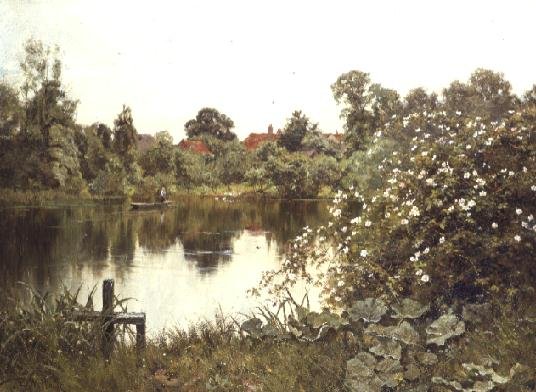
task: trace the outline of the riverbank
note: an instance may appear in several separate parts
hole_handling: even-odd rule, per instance
[[[402,301],[400,305],[387,307],[379,300],[357,301],[343,318],[331,312],[315,313],[295,306],[294,318],[281,325],[270,315],[260,314],[246,322],[238,323],[230,316],[218,316],[214,321],[191,326],[188,331],[180,330],[164,331],[148,342],[145,350],[140,355],[129,342],[129,332],[124,330],[118,332],[115,352],[106,360],[100,352],[98,327],[87,323],[72,323],[67,316],[77,297],[67,293],[50,306],[42,297],[35,295],[31,306],[3,306],[0,312],[0,390],[49,391],[123,390],[150,391],[178,390],[183,391],[344,391],[353,392],[389,390],[394,391],[532,391],[536,386],[536,343],[534,328],[535,319],[529,314],[531,310],[509,301],[494,301],[477,304],[451,304],[449,308],[434,302],[431,306]]]
[[[58,190],[51,190],[26,191],[3,188],[0,191],[0,207],[13,206],[43,206],[54,203],[59,204],[75,204],[95,202],[102,203],[120,203],[130,201],[156,201],[156,196],[151,198],[145,197],[141,198],[134,194],[133,197],[125,196],[104,196],[96,195],[86,192],[79,194],[71,194]],[[168,195],[168,199],[172,201],[180,201],[181,198],[194,196],[199,197],[216,198],[224,200],[241,199],[249,199],[253,200],[264,199],[272,199],[279,200],[281,199],[275,188],[271,188],[261,191],[245,184],[233,184],[229,186],[221,186],[214,188],[203,186],[188,189],[184,188],[176,188],[171,189]],[[321,200],[333,198],[334,192],[328,187],[323,187],[315,199]]]

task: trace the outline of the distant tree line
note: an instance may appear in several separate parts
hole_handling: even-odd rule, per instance
[[[403,127],[394,127],[413,113],[445,112],[454,124],[462,118],[477,117],[498,122],[509,111],[536,104],[536,86],[520,98],[512,93],[511,85],[502,74],[478,68],[466,83],[456,80],[443,90],[441,97],[422,88],[413,89],[405,96],[371,81],[368,74],[360,71],[351,71],[341,75],[331,87],[336,101],[342,107],[341,118],[345,121],[343,139],[339,141],[328,138],[305,114],[298,110],[291,114],[277,140],[264,143],[255,151],[248,151],[232,131],[234,123],[231,118],[213,108],[203,108],[183,126],[188,139],[201,141],[210,153],[202,154],[177,148],[168,132],[157,132],[152,147],[142,151],[137,148],[138,134],[131,109],[124,105],[111,127],[101,123],[84,126],[76,122],[77,101],[68,96],[61,81],[62,65],[57,47],[52,48],[37,40],[29,40],[24,46],[24,56],[20,66],[23,81],[18,88],[4,81],[0,82],[0,187],[28,191],[56,188],[68,193],[102,196],[130,196],[141,199],[152,199],[157,189],[163,185],[172,190],[213,189],[240,183],[259,193],[270,192],[275,195],[290,198],[312,197],[352,183],[379,182],[373,168],[393,151],[393,147],[408,138]],[[375,143],[375,132],[387,132],[390,136]]]

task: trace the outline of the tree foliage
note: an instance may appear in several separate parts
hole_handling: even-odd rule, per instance
[[[294,111],[289,119],[288,119],[283,131],[278,141],[279,145],[291,152],[302,150],[302,142],[305,136],[317,132],[318,125],[311,123],[308,117],[300,111]]]
[[[185,132],[190,140],[204,135],[208,135],[224,141],[236,140],[236,135],[230,130],[234,127],[234,123],[227,115],[220,113],[214,108],[201,108],[195,118],[188,121],[185,125]]]

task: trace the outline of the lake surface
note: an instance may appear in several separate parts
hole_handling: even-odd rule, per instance
[[[0,210],[0,283],[5,287],[16,285],[17,280],[27,282],[41,292],[58,293],[65,287],[72,291],[81,287],[79,299],[84,305],[90,290],[97,285],[94,301],[96,310],[101,308],[101,284],[104,279],[115,278],[116,294],[122,298],[131,297],[137,299],[128,302],[128,311],[146,311],[149,334],[157,332],[163,328],[184,327],[189,323],[213,318],[220,308],[225,313],[249,312],[258,304],[258,300],[247,296],[246,291],[258,284],[263,271],[278,267],[284,255],[286,242],[295,236],[304,225],[315,226],[326,222],[328,218],[326,201],[242,201],[205,198],[185,198],[174,207],[162,210],[133,211],[124,205],[60,206],[44,208],[12,208]]]

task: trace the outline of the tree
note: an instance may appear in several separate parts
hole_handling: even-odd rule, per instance
[[[401,113],[402,106],[399,95],[396,91],[382,87],[379,83],[372,84],[368,73],[354,70],[340,76],[331,87],[337,104],[343,105],[341,116],[345,121],[345,136],[346,142],[349,147],[348,153],[357,150],[365,149],[373,133],[382,128],[394,117]]]
[[[314,124],[310,122],[309,118],[300,111],[294,111],[288,120],[278,141],[279,145],[291,152],[299,151],[302,147],[302,142],[305,136],[316,131],[319,124]]]
[[[192,139],[204,135],[209,135],[221,140],[228,141],[233,140],[237,138],[235,134],[230,130],[234,127],[234,122],[229,117],[213,108],[202,108],[198,113],[194,119],[192,119],[185,123],[185,131],[189,139]]]
[[[136,148],[137,140],[137,132],[134,126],[133,119],[130,107],[123,105],[122,110],[114,121],[114,128],[113,132],[114,136],[113,144],[115,152],[119,155],[123,157],[131,150]]]
[[[154,146],[145,152],[140,159],[140,164],[146,175],[154,176],[158,173],[163,173],[168,174],[172,172],[174,168],[173,160],[174,156],[173,147],[173,140],[171,135],[166,131],[156,133]]]
[[[492,120],[497,120],[506,114],[510,110],[514,108],[515,100],[511,92],[511,84],[505,79],[503,74],[480,68],[471,74],[469,86],[472,88],[474,94],[473,98],[474,106],[477,115],[486,116]]]
[[[523,97],[523,101],[524,103],[532,106],[536,106],[536,84],[534,84],[532,88],[530,90],[526,91]]]
[[[426,112],[430,113],[436,109],[438,105],[437,95],[434,93],[428,94],[424,88],[419,87],[414,89],[410,90],[404,99],[404,115],[408,115],[412,113],[421,113]]]
[[[448,88],[443,91],[444,103],[445,109],[451,114],[457,112],[464,116],[478,116],[495,121],[502,117],[510,110],[514,109],[518,100],[511,92],[511,84],[505,79],[503,74],[484,69],[479,68],[471,75],[468,85],[457,81],[453,82]]]
[[[15,134],[19,125],[20,117],[20,103],[16,91],[11,86],[4,82],[0,82],[0,139],[9,139]]]
[[[95,123],[96,130],[96,134],[100,139],[102,141],[102,145],[108,150],[111,148],[112,144],[112,130],[106,125],[101,123],[97,123],[96,125]]]
[[[341,118],[345,120],[345,138],[347,143],[350,147],[350,149],[355,150],[363,148],[365,140],[372,132],[370,128],[370,114],[366,109],[370,102],[370,96],[368,92],[370,85],[370,81],[369,74],[360,71],[354,70],[339,76],[337,80],[331,87],[337,104],[343,105],[341,112]]]
[[[67,127],[74,125],[74,116],[78,101],[69,100],[61,85],[61,62],[59,58],[59,47],[52,48],[45,45],[40,41],[30,39],[26,42],[24,60],[19,64],[25,78],[21,88],[24,99],[24,109],[25,119],[22,129],[24,134],[29,130],[39,132],[42,136],[45,146],[49,145],[49,130],[55,123]]]

